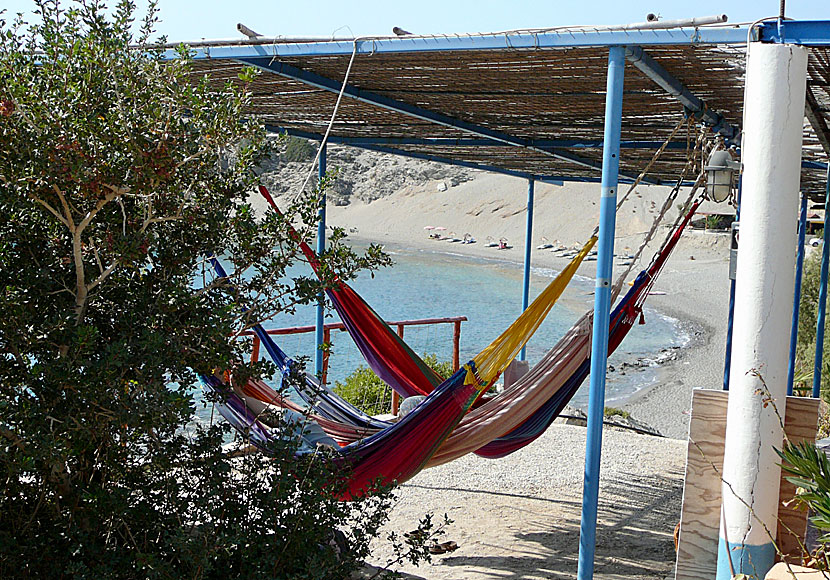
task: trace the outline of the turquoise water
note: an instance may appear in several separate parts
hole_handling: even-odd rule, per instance
[[[351,284],[385,320],[395,320],[465,316],[469,319],[462,324],[460,347],[462,363],[472,357],[499,335],[521,312],[522,266],[502,261],[481,259],[445,253],[386,247],[396,265],[377,271],[373,277],[365,273]],[[636,370],[609,372],[607,387],[607,399],[609,403],[623,399],[656,380],[656,361],[664,350],[684,345],[688,339],[676,321],[646,308],[647,325],[635,326],[608,363],[616,368],[623,362],[647,361]],[[582,314],[593,306],[593,280],[577,277],[528,344],[527,357],[531,365],[538,361],[542,356]],[[406,328],[405,339],[418,354],[435,353],[443,360],[452,360],[452,324],[438,325]],[[329,372],[329,382],[341,380],[364,361],[345,332],[333,332]],[[312,360],[309,366],[313,370],[314,334],[278,336],[277,341],[290,356],[309,356]],[[316,317],[314,306],[301,307],[295,316],[279,316],[265,324],[267,328],[313,325]],[[532,273],[531,300],[543,290],[557,272],[538,268]],[[572,403],[579,407],[587,406],[587,380]],[[336,313],[329,313],[326,322],[338,321]]]

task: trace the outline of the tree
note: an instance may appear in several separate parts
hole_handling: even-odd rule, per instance
[[[338,485],[325,454],[297,458],[292,440],[275,443],[276,462],[255,455],[239,460],[222,453],[224,428],[193,425],[195,374],[230,368],[237,377],[268,376],[273,366],[243,363],[247,344],[236,339],[240,330],[274,313],[314,299],[324,286],[310,277],[286,275],[301,255],[288,230],[292,222],[307,237],[315,219],[319,190],[285,207],[283,215],[256,216],[247,202],[259,165],[271,152],[262,127],[245,116],[252,70],[219,87],[199,78],[185,49],[170,63],[150,41],[157,12],[153,3],[134,36],[133,3],[121,0],[111,11],[98,0],[84,0],[63,11],[56,0],[36,0],[38,23],[0,20],[0,435],[0,577],[201,578],[227,577],[342,578],[364,555],[391,505],[386,489],[349,505],[336,502]],[[337,238],[323,258],[326,273],[349,279],[359,270],[386,263],[377,247],[360,256],[353,253]],[[229,262],[234,272],[228,279],[212,276],[207,258],[214,253]],[[350,549],[340,555],[331,539],[334,528],[345,531]]]
[[[797,370],[805,379],[807,390],[812,390],[812,374],[814,362],[819,299],[821,260],[821,251],[816,251],[804,260],[803,269],[801,295],[799,309],[799,317],[797,345]],[[823,348],[824,353],[821,386],[822,395],[826,398],[830,389],[830,347],[830,332],[826,332]]]

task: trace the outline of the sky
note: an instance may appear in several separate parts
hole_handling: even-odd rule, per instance
[[[642,22],[650,12],[666,20],[725,14],[731,23],[748,22],[779,14],[779,0],[699,0],[695,2],[626,0],[541,1],[521,0],[410,0],[406,2],[385,0],[217,0],[159,0],[161,21],[157,31],[172,41],[210,39],[241,38],[235,27],[239,21],[263,36],[280,36],[347,37],[390,34],[394,25],[416,34],[429,34],[502,31],[523,28],[540,28],[567,25],[603,25]],[[788,0],[785,14],[794,19],[830,20],[830,0]],[[0,7],[7,9],[6,18],[18,12],[31,13],[32,0],[0,0]],[[143,0],[136,0],[140,7]]]

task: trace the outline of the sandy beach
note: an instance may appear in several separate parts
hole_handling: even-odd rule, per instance
[[[622,405],[634,418],[658,429],[666,439],[605,428],[604,434],[596,566],[596,578],[665,578],[672,575],[674,560],[673,531],[680,514],[691,391],[695,388],[721,388],[729,291],[727,234],[697,231],[685,233],[648,299],[647,306],[677,319],[691,340],[660,365],[657,382],[642,389]],[[574,577],[577,567],[585,443],[585,428],[556,423],[535,443],[501,460],[486,460],[473,455],[423,472],[398,489],[399,501],[385,529],[401,534],[414,528],[423,513],[448,514],[453,521],[443,539],[458,543],[457,551],[433,557],[433,564],[419,567],[394,562],[390,568],[432,579],[549,578]],[[474,179],[453,186],[439,180],[405,188],[368,204],[354,199],[348,206],[329,206],[327,223],[345,228],[356,243],[369,241],[431,252],[448,252],[510,262],[523,261],[527,186],[525,181],[489,174],[476,174]],[[585,242],[598,222],[599,184],[571,184],[561,187],[537,183],[532,242],[532,266],[559,270],[568,260],[536,247],[546,243],[571,247]],[[661,187],[639,187],[618,212],[615,247],[618,254],[635,254],[669,190]],[[441,227],[449,237],[473,236],[478,242],[464,245],[430,238],[426,225]],[[647,264],[669,230],[665,222],[633,271],[630,278]],[[392,556],[386,541],[378,540],[370,563],[387,566]],[[585,262],[578,274],[593,278],[597,262]],[[677,199],[667,213],[666,222],[675,220],[683,204]],[[504,237],[512,247],[503,251],[485,244]],[[729,213],[729,208],[708,206],[702,210]]]

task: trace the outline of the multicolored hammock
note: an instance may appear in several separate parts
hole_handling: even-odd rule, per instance
[[[357,293],[346,283],[337,279],[333,288],[326,290],[327,294],[359,350],[369,366],[383,381],[404,397],[429,394],[444,380],[415,353]],[[294,236],[310,265],[319,276],[321,272],[321,265],[317,256],[308,244],[294,231]],[[282,214],[265,186],[259,185],[259,191],[277,214]]]
[[[374,481],[379,479],[384,482],[404,482],[421,470],[430,458],[484,391],[488,389],[528,341],[560,295],[583,259],[594,245],[597,238],[593,237],[563,271],[505,331],[489,345],[439,386],[415,409],[400,421],[343,448],[338,451],[338,462],[348,469],[348,496],[358,495]],[[226,389],[220,410],[235,428],[266,452],[272,437],[269,428],[257,419],[241,398]],[[290,360],[274,343],[261,325],[256,325],[253,329],[274,361],[288,373],[292,370]],[[215,258],[211,260],[218,276],[227,277],[225,270]],[[219,388],[216,377],[203,377],[203,382],[210,387]]]
[[[590,371],[590,340],[592,329],[592,312],[588,312],[578,321],[530,372],[498,396],[469,412],[428,463],[427,467],[442,464],[472,451],[489,458],[502,457],[530,443],[543,433],[574,395]],[[611,314],[609,342],[609,352],[614,352],[640,315],[643,303],[661,270],[699,204],[695,203],[682,221],[670,235],[647,269],[639,274],[630,290]],[[339,441],[349,441],[364,436],[373,430],[325,417],[314,416],[326,432]],[[272,395],[252,391],[250,395],[263,400],[274,400]],[[341,402],[345,408],[349,403]]]

